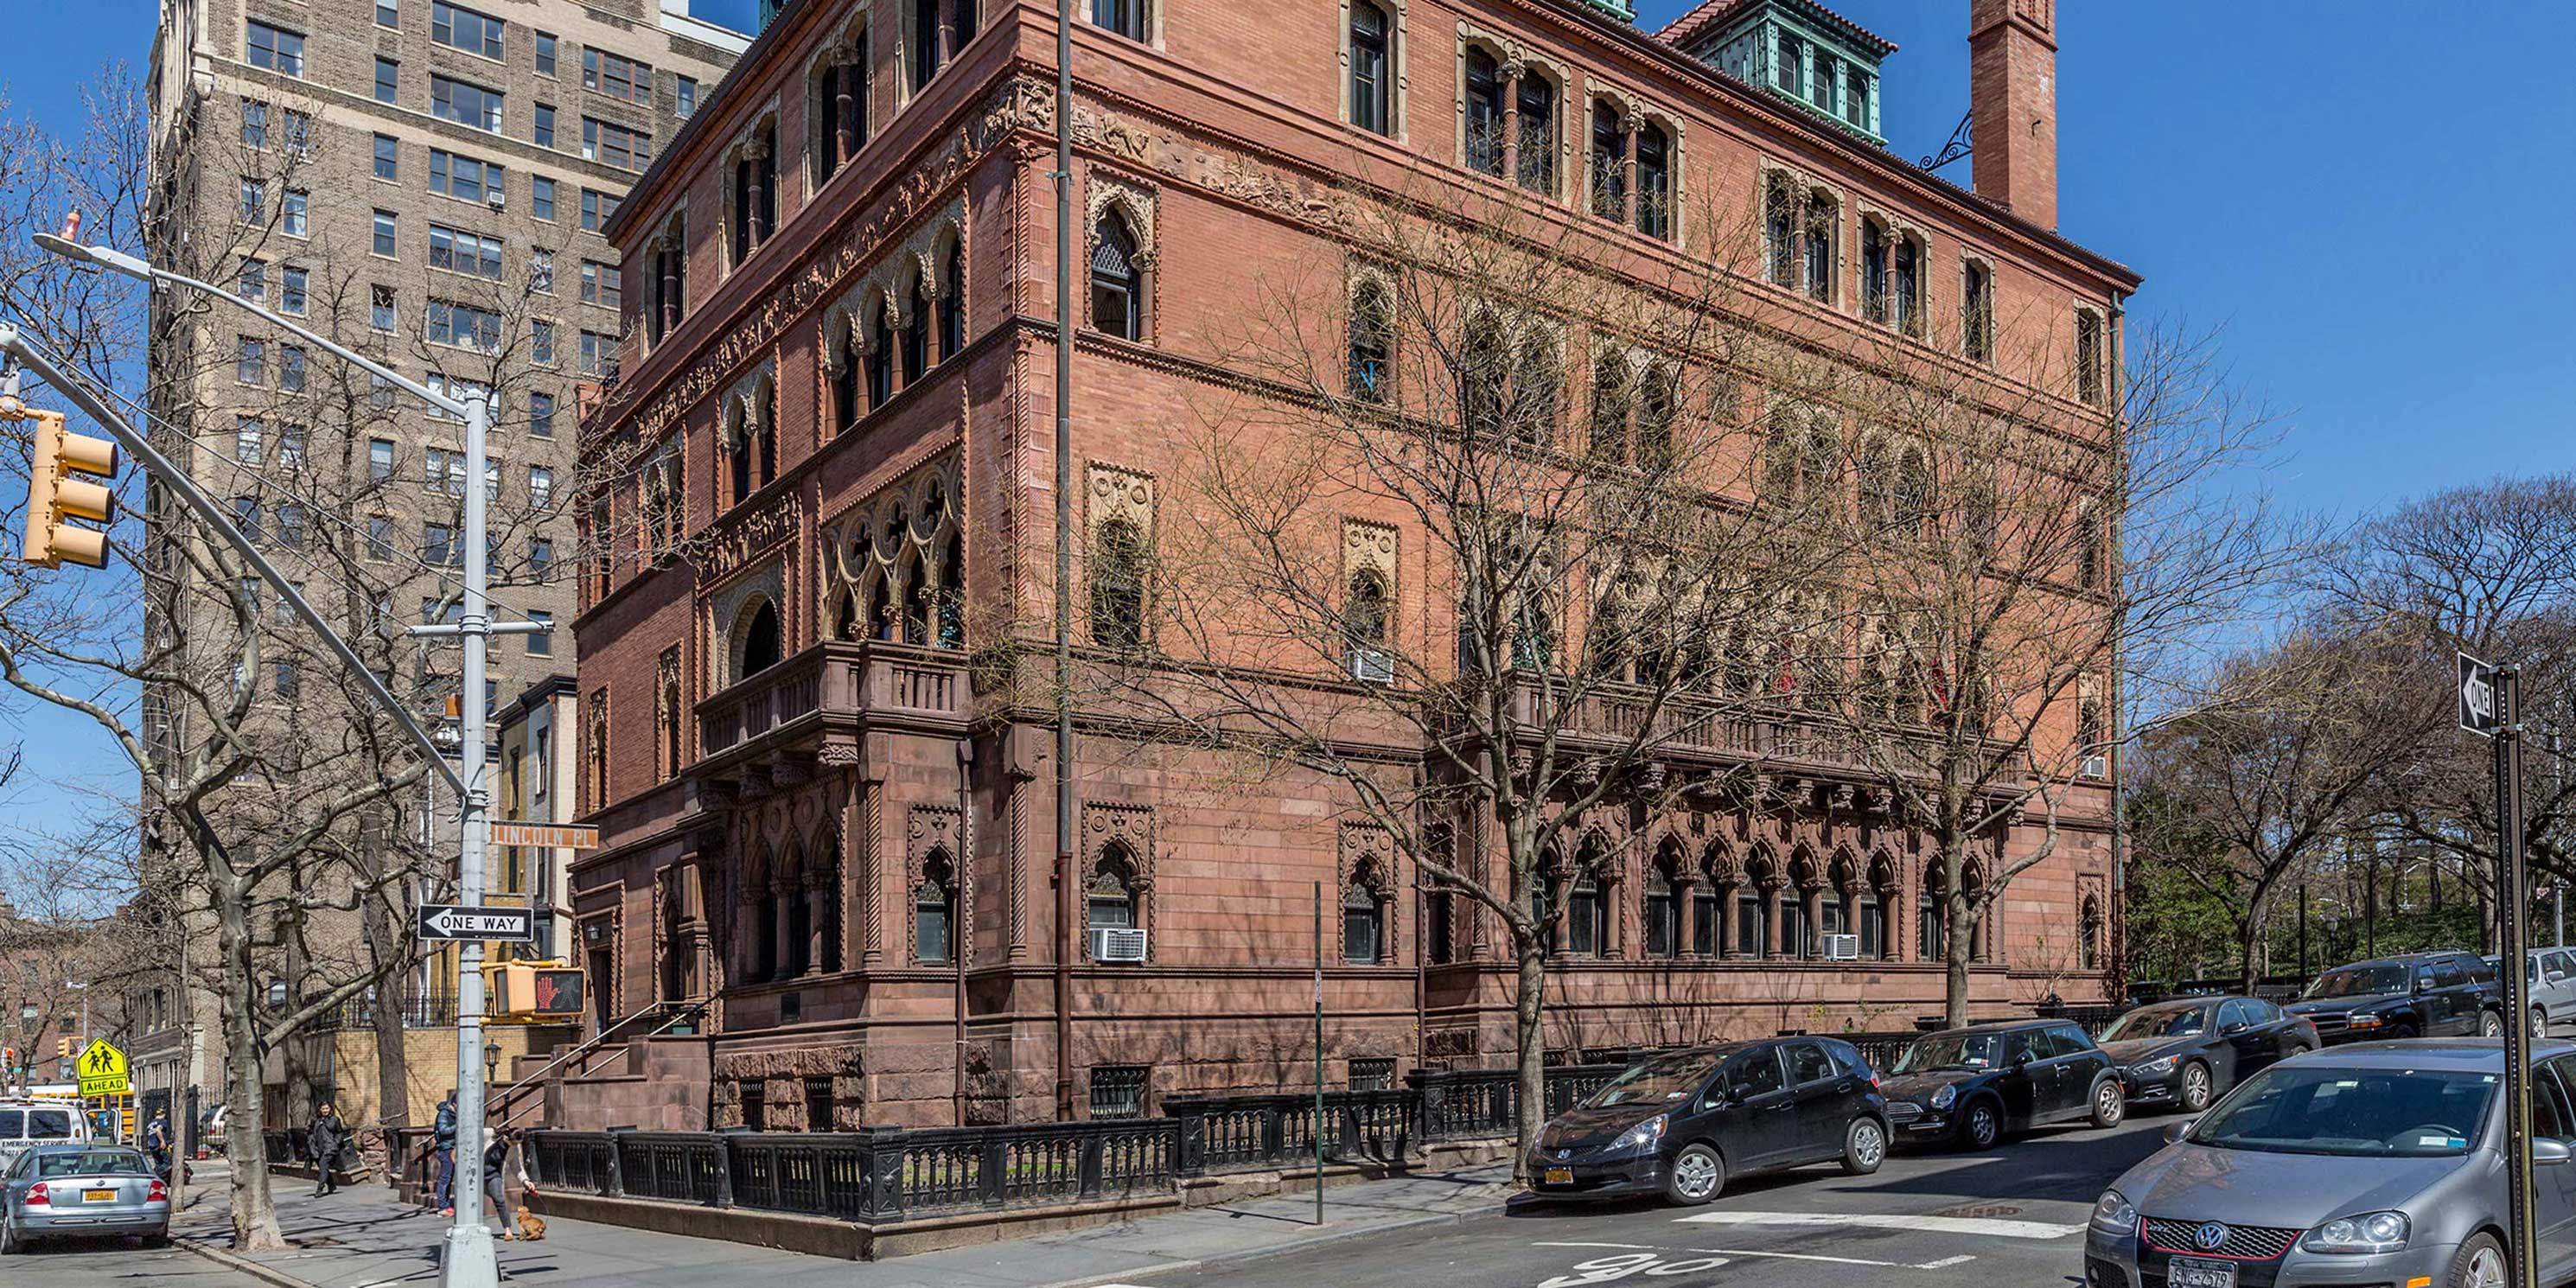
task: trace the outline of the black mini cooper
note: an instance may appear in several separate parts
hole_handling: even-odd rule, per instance
[[[1876,1076],[1853,1046],[1831,1038],[1789,1037],[1662,1053],[1630,1068],[1574,1109],[1553,1119],[1542,1129],[1528,1162],[1532,1191],[1546,1197],[1603,1197],[1657,1193],[1674,1204],[1695,1205],[1715,1199],[1730,1177],[1833,1160],[1851,1175],[1875,1172],[1884,1160],[1888,1139],[1887,1104],[1877,1091]]]
[[[1903,1052],[1883,1085],[1891,1120],[1903,1140],[1952,1143],[1980,1151],[1991,1147],[2006,1134],[2049,1123],[2085,1119],[2102,1128],[2117,1125],[2125,1116],[2126,1095],[2121,1075],[2113,1060],[2075,1024],[2061,1019],[1982,1024],[1922,1035]]]

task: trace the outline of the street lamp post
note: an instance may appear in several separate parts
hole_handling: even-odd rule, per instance
[[[461,775],[448,768],[437,744],[306,601],[184,476],[159,458],[138,435],[117,435],[169,483],[273,584],[305,623],[333,646],[347,669],[410,732],[436,767],[457,786],[460,799],[459,898],[466,905],[481,904],[488,805],[484,692],[488,636],[493,633],[536,633],[549,628],[536,622],[493,626],[488,601],[487,441],[491,416],[490,391],[478,388],[461,399],[418,383],[279,314],[212,284],[155,267],[143,259],[105,246],[87,246],[41,234],[34,239],[45,250],[160,286],[184,287],[233,304],[465,422],[468,483],[464,500],[464,592],[461,620],[454,625],[420,624],[406,633],[421,638],[460,637],[463,646],[460,756]],[[457,1132],[455,1148],[456,1213],[447,1233],[442,1278],[443,1288],[498,1288],[498,1272],[491,1231],[481,1220],[484,1103],[482,942],[460,941],[457,1020]],[[113,431],[122,421],[73,381],[51,380]]]

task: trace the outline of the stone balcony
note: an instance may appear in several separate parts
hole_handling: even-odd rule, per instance
[[[1866,783],[1895,766],[1932,764],[1940,746],[1938,736],[1927,730],[1865,731],[1831,723],[1786,703],[1719,702],[1689,693],[1672,694],[1659,703],[1644,689],[1594,685],[1574,699],[1575,709],[1555,722],[1561,747],[1576,754],[1605,754],[1636,747],[1642,760],[1685,770],[1719,770],[1743,764],[1783,778]],[[1539,707],[1542,681],[1533,675],[1515,685],[1514,715],[1527,735],[1534,738],[1544,733]],[[1996,750],[2007,759],[1999,779],[2013,782],[2030,772],[2026,754]]]
[[[965,655],[955,650],[877,642],[826,641],[715,693],[697,705],[701,776],[727,777],[737,769],[789,757],[818,757],[828,763],[853,763],[864,732],[905,731],[952,737],[964,734],[970,690]]]

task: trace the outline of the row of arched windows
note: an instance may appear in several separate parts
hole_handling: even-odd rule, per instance
[[[1561,92],[1556,81],[1528,64],[1505,64],[1483,45],[1470,45],[1465,53],[1462,134],[1463,162],[1470,170],[1511,181],[1526,190],[1550,197],[1557,195]],[[1590,101],[1587,126],[1587,207],[1595,216],[1629,225],[1652,237],[1669,240],[1675,233],[1675,149],[1673,133],[1662,123],[1644,119],[1607,97]],[[1360,4],[1354,4],[1353,49],[1359,46]]]
[[[1841,203],[1823,187],[1804,190],[1786,174],[1774,172],[1765,182],[1763,200],[1765,275],[1770,284],[1801,293],[1830,307],[1840,307]],[[1920,340],[1927,335],[1929,249],[1918,234],[1896,228],[1876,216],[1864,215],[1859,224],[1860,311],[1867,321]],[[1959,348],[1966,357],[1983,362],[1993,360],[1992,271],[1984,262],[1969,257],[1962,263],[1959,326]]]
[[[961,354],[966,338],[964,260],[962,244],[952,241],[938,257],[935,268],[912,276],[899,303],[872,292],[857,318],[836,312],[827,324],[825,360],[830,432],[835,437],[927,375],[930,369]]]
[[[1802,959],[1825,956],[1828,936],[1850,935],[1859,960],[1897,960],[1901,947],[1893,914],[1903,903],[1894,865],[1882,857],[1861,874],[1839,859],[1830,873],[1821,872],[1802,853],[1785,871],[1759,854],[1739,872],[1719,865],[1698,869],[1668,842],[1635,892],[1640,939],[1632,954],[1614,940],[1616,887],[1603,880],[1609,865],[1589,846],[1584,860],[1552,873],[1531,892],[1531,918],[1548,927],[1548,953],[1574,957],[1623,956],[1664,959],[1688,956]],[[1915,961],[1943,961],[1947,945],[1948,911],[1938,870],[1930,869],[1916,898]],[[1984,960],[1990,937],[1981,918],[1971,956]],[[1983,880],[1972,868],[1968,878],[1972,895]]]

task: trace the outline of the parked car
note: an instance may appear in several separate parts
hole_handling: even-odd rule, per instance
[[[1529,1160],[1532,1192],[1551,1198],[1657,1194],[1681,1206],[1705,1203],[1717,1197],[1731,1177],[1834,1160],[1852,1175],[1874,1173],[1884,1160],[1889,1134],[1886,1102],[1877,1089],[1877,1078],[1855,1048],[1832,1038],[1797,1036],[1696,1048],[1657,1055],[1631,1067],[1575,1108],[1544,1125]]]
[[[2576,952],[2566,948],[2550,947],[2528,949],[2526,976],[2529,1012],[2534,1035],[2546,1036],[2551,1022],[2562,1022],[2576,1016]],[[2492,969],[2501,970],[2501,956],[2489,955],[2481,959]]]
[[[2434,1284],[2449,1288],[2506,1284],[2504,1252],[2492,1231],[2506,1229],[2505,1115],[2496,1103],[2505,1057],[2496,1042],[2446,1040],[2359,1044],[2302,1054],[2256,1074],[2203,1115],[2169,1130],[2168,1146],[2122,1175],[2100,1199],[2089,1223],[2085,1282],[2092,1288],[2254,1288],[2258,1285]],[[2538,1048],[2533,1100],[2537,1222],[2544,1283],[2565,1283],[2576,1270],[2576,1245],[2554,1234],[2576,1218],[2576,1168],[2570,1165],[2569,1045],[2558,1041]]]
[[[0,1174],[20,1155],[33,1146],[63,1142],[85,1142],[90,1139],[89,1125],[77,1104],[42,1100],[0,1100]]]
[[[2260,999],[2235,995],[2169,1001],[2130,1010],[2103,1032],[2098,1043],[2119,1064],[2128,1098],[2134,1104],[2169,1103],[2196,1114],[2243,1078],[2276,1061],[2322,1045],[2311,1022]]]
[[[2465,952],[2447,951],[2406,955],[2340,966],[2321,975],[2299,1000],[2284,1008],[2311,1021],[2326,1045],[2349,1041],[2471,1034],[2495,1037],[2503,1032],[2503,1000],[2496,970],[2478,957]]]
[[[200,1147],[214,1154],[225,1154],[227,1143],[226,1126],[228,1119],[228,1105],[220,1103],[204,1110],[201,1116],[198,1137]]]
[[[1903,1140],[1948,1142],[1979,1150],[1990,1148],[2005,1135],[2048,1123],[2089,1118],[2096,1126],[2113,1127],[2125,1118],[2126,1086],[2115,1061],[2077,1025],[2065,1019],[1990,1023],[1923,1035],[1910,1044],[1881,1084],[1891,1121]]]
[[[129,1147],[83,1144],[38,1146],[23,1152],[0,1180],[0,1256],[22,1251],[36,1238],[140,1236],[154,1246],[166,1242],[171,1212],[166,1186],[142,1153]]]

